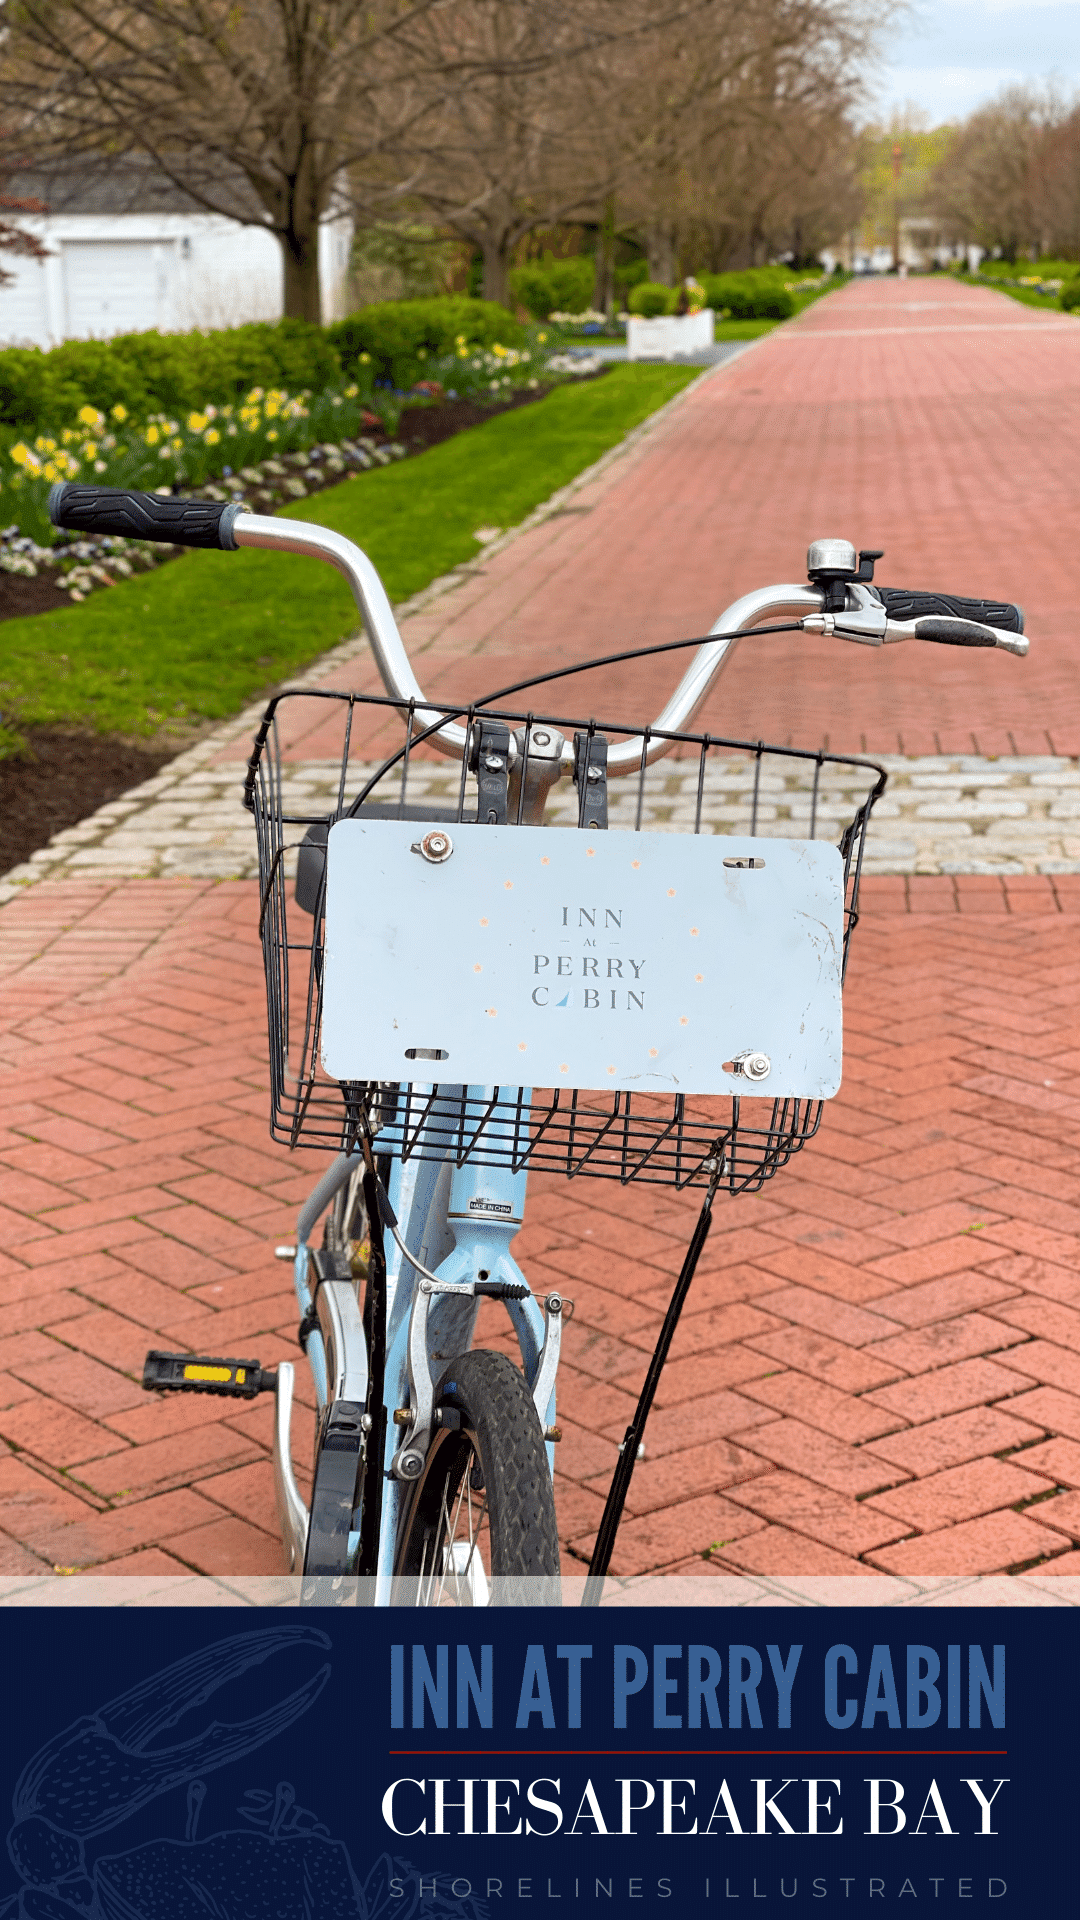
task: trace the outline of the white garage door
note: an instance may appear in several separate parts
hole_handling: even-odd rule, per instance
[[[68,337],[104,336],[154,327],[158,310],[158,278],[165,268],[156,256],[160,250],[150,242],[108,242],[66,242],[63,248],[67,329]]]

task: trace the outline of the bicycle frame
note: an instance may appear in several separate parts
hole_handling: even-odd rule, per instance
[[[404,1245],[417,1259],[420,1271],[391,1235],[386,1236],[386,1328],[383,1401],[386,1416],[382,1466],[383,1493],[375,1564],[364,1571],[375,1575],[374,1605],[389,1604],[400,1524],[413,1479],[405,1469],[427,1437],[433,1386],[443,1360],[470,1348],[481,1299],[461,1293],[433,1294],[423,1269],[448,1289],[481,1277],[524,1289],[524,1297],[504,1301],[517,1337],[523,1369],[547,1437],[548,1468],[554,1473],[555,1376],[558,1364],[561,1311],[545,1315],[508,1248],[523,1222],[528,1173],[400,1157],[392,1156],[386,1192]],[[363,1163],[359,1155],[341,1156],[313,1193],[299,1217],[293,1277],[303,1324],[309,1328],[302,1344],[312,1372],[320,1412],[332,1399],[364,1400],[370,1367],[367,1344],[351,1282],[324,1282],[317,1289],[318,1321],[313,1306],[310,1235],[326,1203]],[[279,1518],[294,1568],[303,1564],[309,1516],[293,1476],[289,1443],[294,1380],[291,1363],[280,1364],[274,1456]],[[396,1416],[410,1405],[415,1414],[406,1433]],[[350,1536],[350,1558],[359,1550],[360,1537]],[[486,1097],[489,1089],[469,1088],[473,1097]]]

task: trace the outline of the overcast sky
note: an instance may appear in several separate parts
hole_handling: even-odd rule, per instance
[[[868,100],[868,118],[885,117],[892,108],[912,104],[923,110],[930,124],[962,117],[1005,87],[1018,82],[1036,83],[1052,77],[1069,96],[1080,91],[1080,0],[986,0],[914,0],[906,22],[890,37],[874,103]]]

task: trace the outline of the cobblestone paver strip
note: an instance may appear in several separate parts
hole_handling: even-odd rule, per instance
[[[875,808],[867,841],[867,872],[1006,874],[1080,872],[1080,761],[1056,757],[881,756],[889,777],[885,795]],[[71,829],[67,829],[0,882],[0,901],[33,880],[98,876],[245,878],[258,872],[254,829],[241,803],[236,767],[217,765],[204,746]],[[754,759],[732,755],[722,766],[711,760],[703,794],[702,823],[718,833],[806,836],[814,807],[817,837],[838,837],[868,789],[865,775],[824,763],[814,801],[814,768],[808,763],[765,756],[756,789]],[[642,826],[650,830],[688,831],[695,821],[697,798],[697,765],[666,761],[646,772]],[[337,803],[339,765],[336,761],[287,766],[284,791],[288,811],[331,812]],[[457,805],[459,778],[446,763],[413,763],[408,784],[409,802]],[[638,782],[632,776],[611,786],[611,826],[635,826]],[[575,817],[574,789],[567,782],[557,790],[547,816],[551,825],[571,825]],[[377,771],[373,763],[354,766],[350,794]]]

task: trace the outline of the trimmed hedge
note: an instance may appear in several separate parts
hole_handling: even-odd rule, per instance
[[[205,333],[160,334],[156,331],[118,336],[110,340],[69,341],[49,351],[15,348],[0,350],[0,423],[23,428],[58,425],[74,419],[82,406],[91,405],[103,412],[120,402],[137,416],[158,408],[170,411],[231,403],[255,386],[321,390],[341,379],[341,364],[325,329],[292,319]]]
[[[1061,307],[1066,311],[1074,311],[1080,308],[1080,273],[1076,273],[1068,280],[1062,289],[1059,297]]]
[[[782,320],[791,317],[795,310],[794,300],[777,274],[767,269],[750,269],[742,272],[719,274],[702,273],[697,277],[705,291],[708,305],[718,313],[726,309],[733,319],[763,319]]]
[[[406,390],[422,377],[425,359],[452,353],[460,336],[471,346],[518,346],[524,344],[524,330],[500,304],[456,296],[423,300],[390,302],[366,307],[324,329],[324,337],[336,351],[342,372],[355,378],[366,353],[375,379],[388,379],[395,388]]]
[[[53,349],[0,348],[0,426],[38,431],[71,423],[86,404],[106,413],[119,402],[137,419],[157,410],[177,412],[233,403],[254,387],[320,392],[360,373],[400,388],[414,385],[426,357],[452,352],[459,334],[471,345],[520,345],[524,332],[502,306],[458,297],[373,305],[325,329],[293,318],[214,331],[161,334],[154,330],[101,340],[70,340]]]
[[[590,256],[581,256],[557,260],[548,251],[542,260],[510,270],[510,287],[514,298],[538,320],[546,320],[553,311],[579,314],[591,307],[595,281],[595,264]]]
[[[672,311],[677,297],[677,291],[662,284],[643,280],[633,287],[628,298],[628,311],[633,315],[649,318],[665,315]]]

